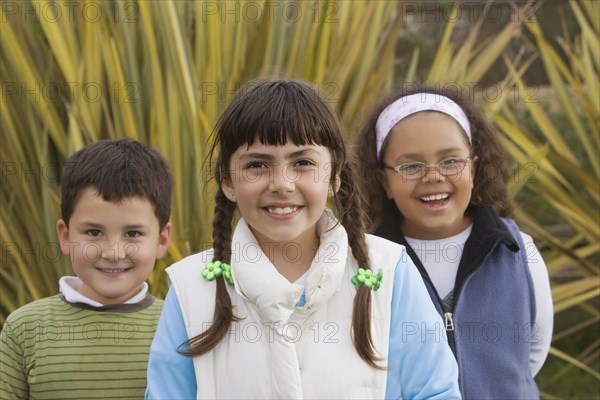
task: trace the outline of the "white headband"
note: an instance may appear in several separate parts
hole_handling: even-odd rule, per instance
[[[380,160],[382,146],[386,138],[395,125],[405,118],[418,112],[425,111],[434,111],[441,112],[450,116],[458,122],[467,135],[470,143],[471,141],[471,133],[469,121],[461,107],[449,98],[438,94],[428,93],[423,92],[403,97],[400,98],[385,108],[378,118],[376,125],[376,143],[377,159]]]

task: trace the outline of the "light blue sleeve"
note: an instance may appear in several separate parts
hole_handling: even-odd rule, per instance
[[[430,298],[419,272],[405,252],[395,269],[391,311],[391,319],[388,360],[389,364],[386,392],[386,399],[460,399],[457,364],[448,344],[443,323]]]
[[[173,290],[169,290],[167,294],[155,336],[151,347],[147,375],[147,385],[145,399],[196,399],[197,386],[192,358],[181,355],[177,351],[178,347],[188,339],[183,317],[177,298]]]

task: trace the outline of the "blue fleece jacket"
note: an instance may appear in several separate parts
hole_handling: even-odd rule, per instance
[[[439,297],[423,265],[398,228],[397,224],[383,224],[376,234],[404,245],[420,272],[436,308],[445,319],[448,336],[448,342],[454,353],[459,366],[459,382],[462,395],[466,399],[539,399],[538,388],[530,372],[529,363],[532,336],[535,332],[535,302],[533,285],[522,240],[517,225],[511,220],[500,218],[491,208],[479,206],[469,208],[473,222],[473,229],[465,244],[456,279],[452,304],[446,306]]]

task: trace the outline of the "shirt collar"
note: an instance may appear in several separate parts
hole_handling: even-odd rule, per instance
[[[90,305],[96,307],[102,307],[104,305],[83,295],[78,291],[83,283],[80,278],[72,276],[65,276],[60,278],[59,283],[59,290],[67,301],[71,303],[81,303]],[[140,292],[123,303],[124,304],[133,304],[141,302],[145,298],[148,291],[148,284],[144,281]]]

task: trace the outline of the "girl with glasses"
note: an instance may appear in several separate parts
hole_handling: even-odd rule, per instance
[[[361,171],[369,196],[367,209],[377,235],[404,245],[420,272],[435,306],[444,320],[449,345],[458,361],[461,393],[467,399],[540,398],[534,378],[541,368],[548,353],[552,334],[553,310],[547,269],[531,237],[521,232],[510,216],[512,208],[507,189],[508,162],[496,133],[479,112],[459,93],[445,93],[429,88],[405,91],[382,101],[371,113],[360,133],[357,145],[364,165]]]

